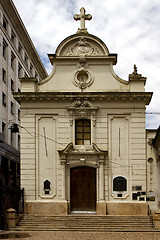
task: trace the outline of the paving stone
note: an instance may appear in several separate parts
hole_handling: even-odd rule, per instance
[[[128,240],[160,240],[160,232],[154,233],[146,233],[136,232],[132,233],[128,232],[113,232],[115,233],[107,232],[108,233],[100,232],[96,233],[98,232],[90,233],[92,232],[87,233],[81,232],[56,232],[36,232],[31,231],[33,232],[26,232],[29,233],[31,237],[25,238],[17,238],[20,240],[45,240],[83,240],[94,240],[92,239],[101,240],[121,240],[119,239]],[[0,237],[1,235],[8,232],[4,231],[0,233]],[[11,239],[16,239],[14,238],[8,238]]]

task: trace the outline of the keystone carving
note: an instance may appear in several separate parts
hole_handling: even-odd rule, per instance
[[[95,116],[98,109],[98,106],[92,106],[94,105],[90,102],[86,100],[84,101],[77,100],[75,101],[69,106],[67,108],[70,113],[71,116],[82,117],[86,117]]]

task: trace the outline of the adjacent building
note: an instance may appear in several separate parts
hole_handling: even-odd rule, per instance
[[[146,134],[147,152],[147,162],[146,160],[147,168],[147,176],[148,194],[148,202],[151,209],[155,212],[158,210],[159,210],[160,204],[160,127],[156,130],[146,130]]]
[[[88,213],[126,215],[148,215],[148,205],[154,211],[158,209],[159,197],[157,190],[157,166],[156,153],[153,146],[157,140],[151,141],[155,136],[156,132],[150,131],[146,132],[145,125],[145,107],[151,102],[152,92],[145,92],[146,77],[139,74],[135,65],[127,81],[120,78],[115,74],[113,67],[117,62],[117,55],[110,53],[104,42],[96,36],[90,35],[85,27],[85,20],[90,20],[91,16],[82,8],[81,13],[74,16],[75,20],[81,20],[81,26],[76,33],[63,40],[57,48],[55,54],[49,54],[49,58],[53,68],[51,74],[39,81],[35,78],[29,78],[25,77],[21,79],[22,85],[21,92],[14,93],[14,97],[21,105],[21,123],[22,127],[21,136],[21,186],[25,189],[26,207],[26,213],[49,215],[75,213]]]
[[[1,193],[0,202],[0,212],[5,211],[9,207],[15,207],[13,197],[9,196],[11,190],[19,189],[20,159],[20,106],[18,102],[14,98],[12,92],[21,92],[21,83],[19,78],[24,77],[34,77],[38,81],[47,77],[47,73],[33,44],[21,19],[16,9],[12,0],[1,0],[0,3],[0,189]]]

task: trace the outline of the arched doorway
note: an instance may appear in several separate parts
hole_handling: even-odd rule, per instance
[[[80,212],[95,212],[96,210],[96,168],[94,168],[85,166],[83,167],[79,167],[71,168],[70,171],[70,204],[71,212],[75,212],[73,211]]]

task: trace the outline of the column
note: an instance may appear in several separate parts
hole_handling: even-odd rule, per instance
[[[99,165],[100,163],[99,172],[99,199],[100,201],[104,201],[104,160],[100,160]]]
[[[61,160],[62,172],[62,199],[65,200],[66,200],[65,187],[65,167],[66,161],[65,160]]]

